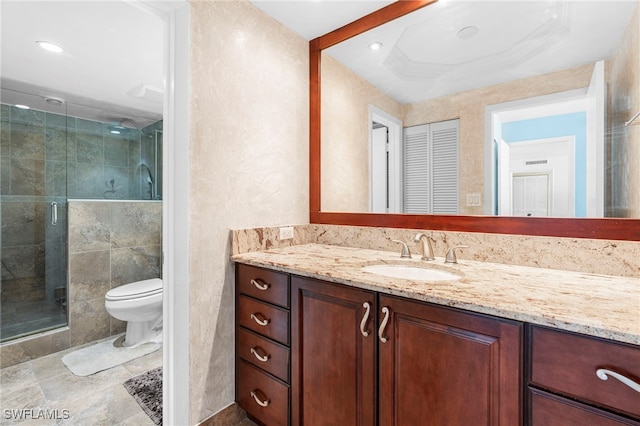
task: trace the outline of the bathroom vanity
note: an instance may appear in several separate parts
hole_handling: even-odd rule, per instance
[[[236,400],[255,421],[267,425],[335,424],[354,425],[476,424],[507,425],[640,425],[640,321],[638,317],[640,280],[470,261],[444,267],[442,258],[426,263],[418,258],[400,259],[398,253],[312,244],[236,255]],[[440,270],[456,277],[437,281],[395,278],[364,271],[364,266],[383,265]]]

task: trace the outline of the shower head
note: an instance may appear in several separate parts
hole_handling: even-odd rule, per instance
[[[140,134],[144,136],[145,134],[137,123],[137,122],[132,119],[128,118],[121,118],[117,124],[108,127],[110,133],[118,135],[124,133],[133,128],[133,129],[137,130]],[[125,126],[126,123],[129,126]]]
[[[141,130],[138,124],[133,119],[127,118],[123,118],[119,120],[118,126],[123,127],[125,123],[129,123],[131,125],[135,128],[141,131]]]

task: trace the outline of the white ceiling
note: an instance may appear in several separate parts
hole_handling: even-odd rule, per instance
[[[121,118],[132,118],[142,126],[161,118],[162,104],[159,94],[151,89],[146,98],[135,98],[127,93],[142,84],[157,88],[163,88],[163,24],[158,18],[137,6],[141,3],[134,0],[33,1],[29,0],[0,0],[0,40],[2,91],[0,99],[4,104],[27,103],[37,109],[60,113],[65,107],[70,115],[103,121],[117,121]],[[391,0],[375,0],[319,1],[311,0],[285,1],[261,0],[253,4],[280,20],[307,39],[311,39],[337,28],[387,4]],[[42,50],[35,45],[36,40],[53,41],[64,47],[66,52],[58,56]],[[61,108],[45,103],[47,97],[65,100],[66,104]]]
[[[1,53],[2,103],[28,102],[33,108],[57,112],[67,108],[69,115],[106,121],[117,121],[122,118],[131,118],[143,126],[162,118],[163,58],[163,23],[159,18],[136,6],[133,2],[115,1],[12,1],[2,0],[0,4],[1,24]],[[55,54],[42,50],[34,43],[39,40],[55,42],[65,48],[65,53]],[[66,102],[65,107],[55,107],[43,102],[44,97],[58,98]],[[147,86],[146,94],[141,98],[127,94],[142,84]],[[24,98],[23,91],[38,96]]]
[[[542,0],[531,6],[520,0],[490,2],[483,0],[470,1],[443,0],[423,9],[426,15],[413,14],[331,48],[330,53],[349,67],[402,102],[409,102],[415,97],[435,96],[451,83],[463,83],[452,91],[465,90],[469,87],[548,71],[548,54],[565,59],[560,66],[567,67],[608,57],[638,1],[590,0]],[[44,109],[53,107],[43,102],[44,96],[66,100],[70,116],[92,115],[103,121],[116,121],[120,118],[131,118],[144,125],[159,119],[162,113],[162,104],[155,90],[147,91],[151,96],[139,98],[127,94],[141,84],[154,88],[163,88],[163,24],[157,17],[136,6],[139,2],[114,0],[54,1],[20,1],[0,0],[2,102],[12,103],[18,91],[33,93]],[[300,0],[296,1],[252,0],[253,4],[306,39],[313,39],[389,4],[391,0]],[[467,40],[467,53],[454,53],[450,43],[461,43],[451,34],[468,25],[479,26],[479,35]],[[55,41],[67,50],[61,56],[37,49],[36,40]],[[557,12],[562,19],[550,23],[538,14],[546,12],[541,4]],[[365,47],[374,39],[384,42],[383,49],[374,56]],[[586,45],[598,48],[589,52],[572,38],[576,33],[590,37]],[[518,31],[521,42],[506,43],[508,30]],[[545,48],[536,60],[530,60],[517,53],[527,47],[529,56]],[[510,14],[526,11],[530,19],[525,23]],[[518,70],[501,75],[498,71],[509,67],[515,61]],[[416,76],[431,76],[431,82],[419,82]],[[410,66],[408,71],[401,71],[403,63]],[[497,58],[501,61],[498,67],[491,61]],[[445,19],[440,15],[446,7]]]
[[[418,11],[329,48],[326,52],[372,84],[402,103],[408,103],[582,65],[609,58],[639,1],[635,0],[441,0]],[[316,5],[328,8],[324,16],[319,10],[303,7],[300,2],[254,1],[255,5],[309,40],[323,33],[314,28],[315,21],[339,9],[342,2],[323,2]],[[472,37],[463,40],[457,36],[458,32],[466,27],[475,27],[479,31]],[[366,47],[373,41],[384,43],[381,50],[373,52]],[[324,27],[327,32],[346,23],[334,20]],[[386,4],[372,5],[370,12]]]
[[[250,0],[254,5],[307,40],[311,40],[343,26],[351,22],[396,1],[394,0]]]

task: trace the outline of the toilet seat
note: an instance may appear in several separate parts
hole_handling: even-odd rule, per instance
[[[159,278],[152,278],[154,279],[143,280],[113,288],[106,293],[105,298],[108,301],[127,300],[151,296],[162,293],[162,280]]]

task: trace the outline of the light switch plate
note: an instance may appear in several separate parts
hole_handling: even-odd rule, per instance
[[[468,194],[467,195],[467,206],[481,206],[481,201],[480,194],[478,193],[470,193]]]

